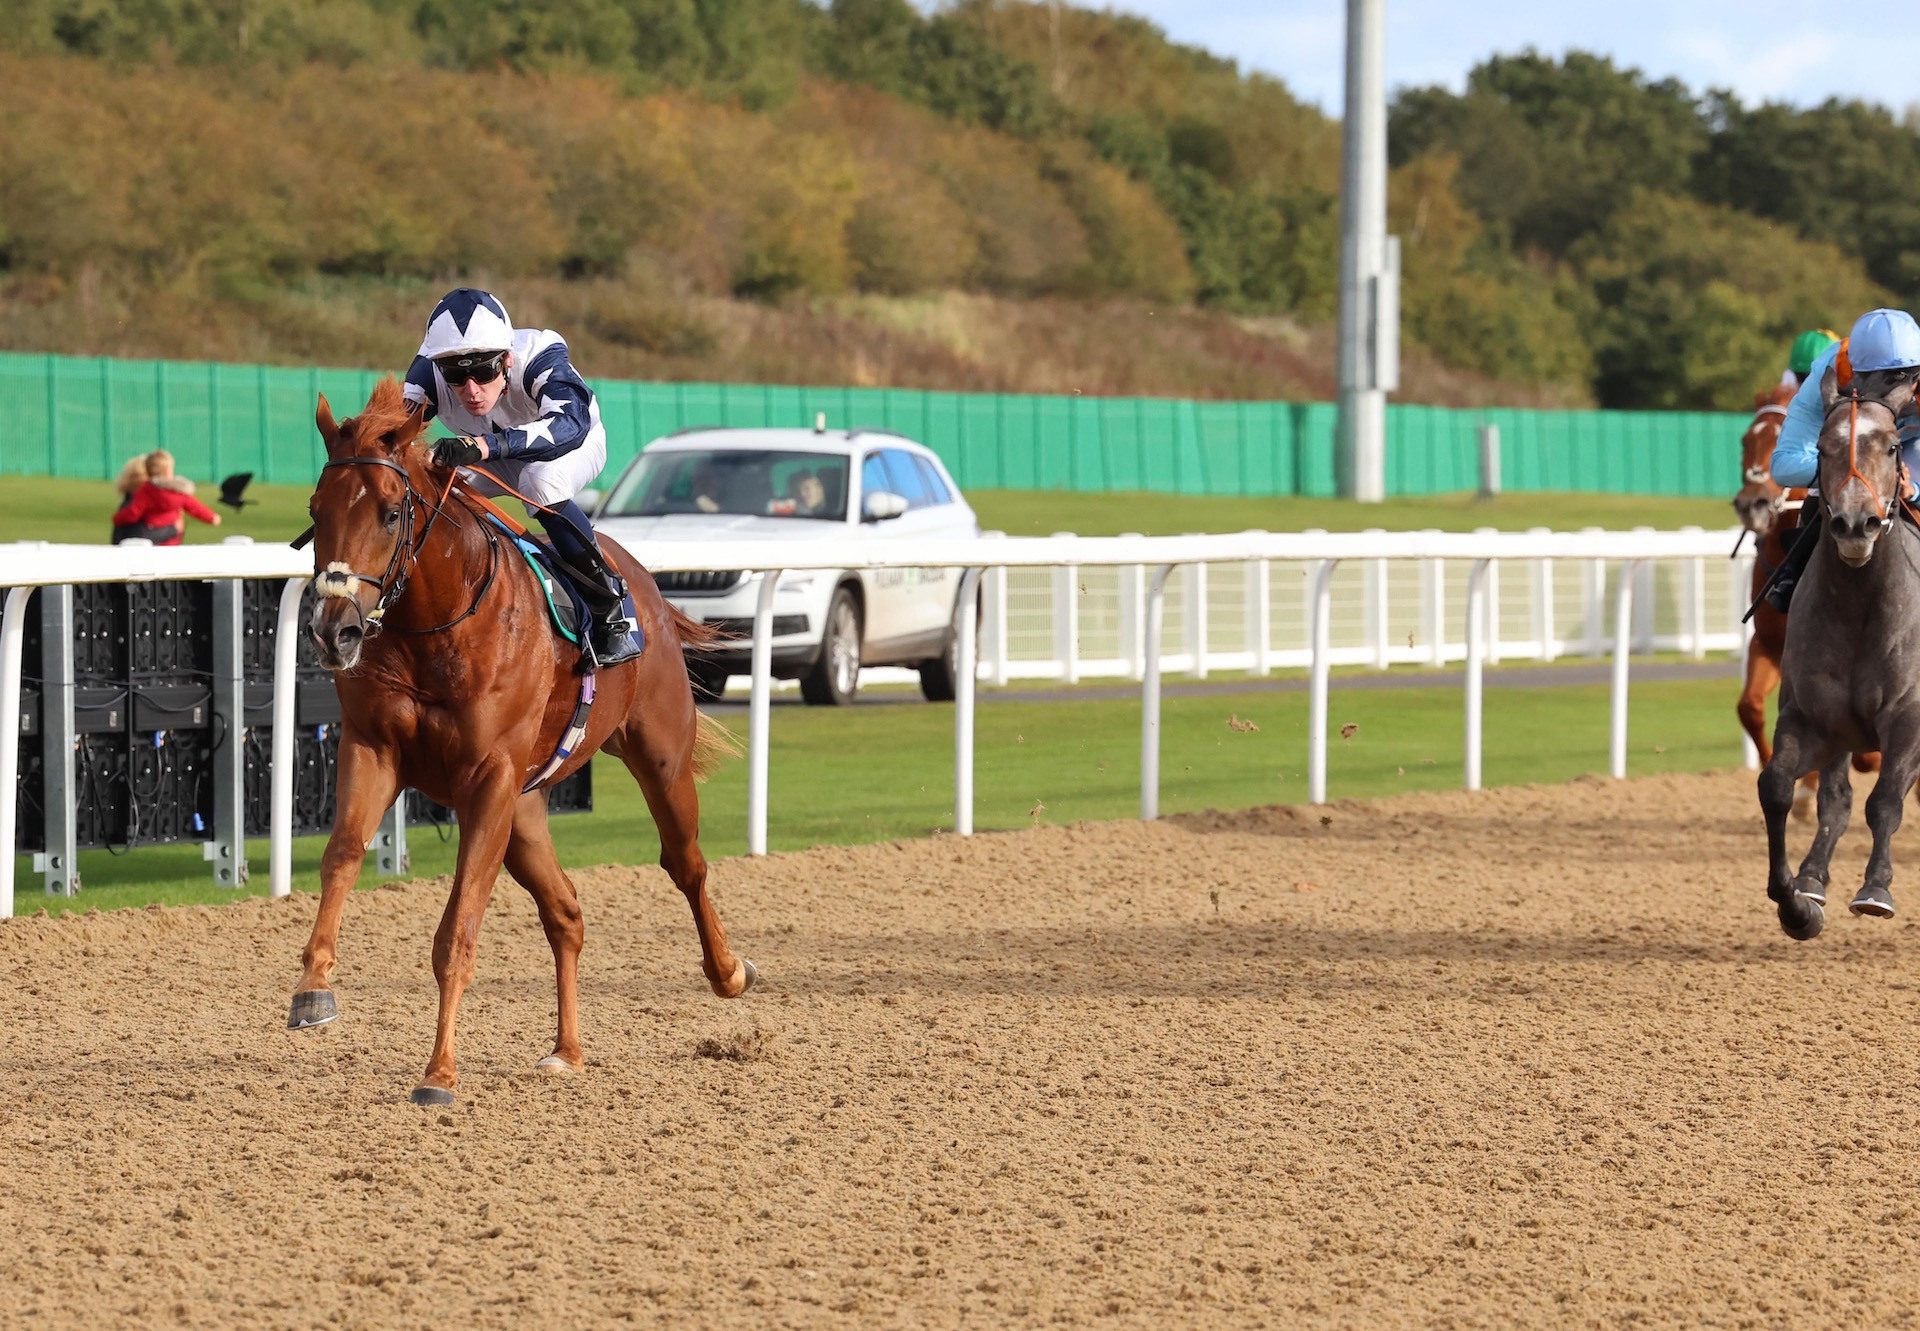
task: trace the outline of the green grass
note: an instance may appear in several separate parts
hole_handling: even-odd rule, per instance
[[[773,710],[769,839],[775,850],[915,837],[952,827],[952,707],[910,704],[834,711],[782,704]],[[982,831],[1138,815],[1138,700],[1028,703],[990,695],[977,714],[976,823]],[[1167,698],[1162,708],[1162,811],[1173,812],[1305,801],[1306,695],[1251,691],[1229,695]],[[1336,685],[1331,706],[1330,793],[1335,799],[1460,788],[1463,778],[1462,695],[1456,686],[1341,691]],[[1607,769],[1607,690],[1603,685],[1493,692],[1486,709],[1484,776],[1487,785],[1559,781]],[[1647,683],[1634,689],[1629,768],[1634,775],[1731,767],[1740,760],[1731,679]],[[232,900],[233,894],[213,887],[197,846],[145,848],[124,856],[82,851],[83,892],[76,899],[41,898],[26,858],[19,859],[19,911]],[[658,845],[637,789],[617,763],[601,758],[595,768],[595,812],[554,819],[561,855],[571,865],[654,862]],[[746,763],[734,760],[703,789],[707,853],[720,856],[744,853]],[[430,829],[415,829],[411,838],[416,875],[450,873],[454,849]],[[296,886],[313,889],[323,840],[314,836],[295,843]],[[266,891],[267,844],[251,844],[254,893]],[[1229,729],[1230,714],[1255,722],[1255,733]],[[1349,722],[1359,727],[1347,741],[1336,735]]]
[[[1483,504],[1469,495],[1430,496],[1365,506],[1331,499],[1261,499],[1166,495],[1006,491],[979,491],[968,495],[985,527],[1019,535],[1046,535],[1060,530],[1102,536],[1134,531],[1155,535],[1210,531],[1386,528],[1392,530],[1554,527],[1727,526],[1733,521],[1726,501],[1585,494],[1506,495]],[[7,518],[4,538],[86,543],[106,541],[116,497],[109,483],[39,477],[6,477]],[[255,485],[247,493],[253,503],[215,529],[188,519],[186,541],[213,542],[236,533],[262,541],[287,541],[306,526],[307,488]]]
[[[952,710],[918,705],[830,712],[785,704],[775,710],[769,835],[776,850],[917,836],[951,825]],[[1467,496],[1442,496],[1362,506],[1333,501],[984,491],[971,496],[984,525],[1017,534],[1217,531],[1436,527],[1444,529],[1719,524],[1728,516],[1721,502],[1573,494],[1508,496],[1484,505]],[[987,702],[978,714],[977,823],[983,829],[1134,816],[1138,807],[1138,701],[1087,700],[1064,703]],[[1250,691],[1241,694],[1164,701],[1161,806],[1167,812],[1305,800],[1305,694]],[[1335,797],[1459,787],[1462,761],[1461,692],[1452,685],[1341,693],[1336,685],[1332,721],[1360,725],[1352,741],[1335,741],[1328,766]],[[1606,769],[1606,692],[1599,686],[1499,692],[1489,707],[1484,768],[1487,784],[1560,780]],[[1694,680],[1635,688],[1634,772],[1728,767],[1739,758],[1729,682]],[[82,896],[45,901],[53,909],[224,901],[234,894],[212,886],[197,846],[81,853]],[[555,819],[562,855],[570,864],[652,863],[658,846],[638,792],[617,763],[601,760],[595,769],[595,813]],[[92,542],[105,537],[114,495],[104,482],[7,478],[8,538]],[[257,485],[248,494],[258,501],[217,529],[189,522],[191,543],[242,533],[262,541],[288,539],[306,525],[306,489]],[[709,854],[744,853],[745,763],[735,761],[714,778],[705,793]],[[417,874],[449,873],[454,854],[432,829],[415,829],[412,839]],[[315,888],[322,838],[304,838],[295,845],[296,884]],[[20,859],[21,909],[39,905],[28,860]],[[251,847],[256,891],[265,891],[265,841]],[[1254,719],[1259,732],[1230,731],[1228,714]],[[1542,733],[1557,737],[1549,752],[1537,744]]]

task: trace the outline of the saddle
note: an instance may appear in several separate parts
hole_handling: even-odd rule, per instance
[[[580,645],[583,627],[589,621],[587,605],[570,572],[556,557],[550,545],[540,541],[523,531],[518,531],[490,511],[484,518],[505,533],[532,571],[543,593],[552,627],[563,640],[576,647]]]

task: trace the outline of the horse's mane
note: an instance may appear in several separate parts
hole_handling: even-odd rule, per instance
[[[342,422],[340,428],[342,438],[359,444],[397,432],[405,436],[410,428],[415,435],[424,427],[416,407],[406,401],[401,384],[390,373],[376,384],[368,401],[360,413]]]

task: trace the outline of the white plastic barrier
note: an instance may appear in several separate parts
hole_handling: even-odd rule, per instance
[[[1327,640],[1335,573],[1342,563],[1409,560],[1426,567],[1425,597],[1436,598],[1438,560],[1471,563],[1465,611],[1465,785],[1480,785],[1482,665],[1487,655],[1485,602],[1496,561],[1582,561],[1593,568],[1592,601],[1604,586],[1605,564],[1616,563],[1610,771],[1625,776],[1628,658],[1632,646],[1634,572],[1649,561],[1724,559],[1735,531],[1526,532],[1239,533],[1222,535],[949,539],[916,543],[910,551],[858,540],[752,542],[750,559],[770,590],[784,571],[910,567],[1119,569],[1123,594],[1122,655],[1138,665],[1142,690],[1142,817],[1156,817],[1158,802],[1158,735],[1164,595],[1173,569],[1202,564],[1301,562],[1315,567],[1308,593],[1310,696],[1309,799],[1325,802],[1329,668],[1337,656]],[[0,548],[0,588],[9,588],[0,617],[0,718],[16,715],[21,683],[20,644],[26,598],[18,589],[81,583],[198,579],[285,578],[275,656],[270,880],[273,896],[291,892],[293,678],[299,592],[312,573],[312,555],[279,545],[234,544],[147,548],[20,543]],[[748,842],[752,854],[766,853],[771,601],[765,594],[756,606],[750,707]],[[979,668],[972,616],[962,616],[956,726],[955,828],[963,834],[972,830],[974,685]],[[750,548],[731,544],[654,542],[640,552],[650,568],[665,571],[738,570]],[[18,743],[0,743],[0,844],[12,844]],[[13,911],[14,856],[0,854],[0,918]],[[1248,664],[1275,665],[1275,658],[1256,645]],[[1598,613],[1588,614],[1591,645],[1599,646]],[[1376,575],[1374,596],[1384,603],[1385,574]],[[962,585],[977,586],[977,571]]]

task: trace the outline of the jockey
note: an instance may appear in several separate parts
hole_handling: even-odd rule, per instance
[[[1855,321],[1848,338],[1821,351],[1812,361],[1788,409],[1769,466],[1775,481],[1786,487],[1814,487],[1818,474],[1818,441],[1826,414],[1821,380],[1844,351],[1851,366],[1854,385],[1863,397],[1881,397],[1904,382],[1920,378],[1920,326],[1906,311],[1882,308],[1868,311]],[[1771,606],[1786,612],[1794,586],[1811,556],[1822,525],[1817,505],[1803,508],[1797,538],[1766,596]],[[1911,406],[1898,422],[1902,464],[1908,476],[1920,474],[1920,418]],[[1908,499],[1916,494],[1909,481]]]
[[[1799,334],[1791,345],[1788,366],[1782,378],[1783,386],[1797,390],[1808,377],[1814,362],[1822,352],[1840,340],[1838,334],[1830,330],[1821,328],[1807,330]]]
[[[514,330],[500,301],[485,291],[464,287],[447,293],[435,306],[402,390],[408,402],[424,404],[429,421],[437,414],[455,434],[433,444],[433,460],[444,466],[475,468],[470,477],[478,491],[495,496],[506,492],[487,483],[490,474],[546,509],[534,511],[594,612],[589,644],[596,665],[611,665],[637,657],[643,649],[625,609],[626,586],[596,546],[589,520],[574,499],[605,467],[608,444],[594,395],[570,363],[565,341],[553,330]]]

